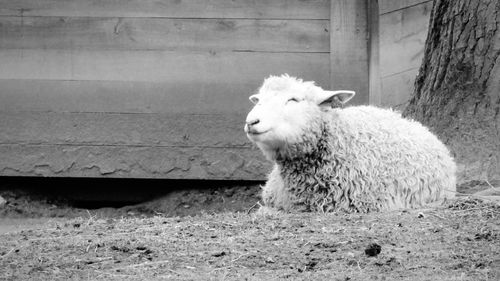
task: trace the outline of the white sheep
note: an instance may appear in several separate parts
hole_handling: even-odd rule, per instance
[[[332,107],[332,103],[345,103],[355,95],[353,91],[326,91],[315,85],[287,75],[267,77],[257,93],[249,98],[255,105],[247,116],[245,128],[248,138],[258,146],[267,158],[275,163],[262,192],[264,205],[284,210],[301,210],[325,212],[340,210],[352,212],[362,212],[421,207],[431,202],[440,203],[446,198],[453,198],[456,188],[455,163],[448,150],[429,130],[416,121],[404,119],[396,112],[371,106],[355,106],[343,108]]]

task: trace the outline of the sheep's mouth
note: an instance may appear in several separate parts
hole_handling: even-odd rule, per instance
[[[252,130],[248,130],[247,133],[247,135],[254,137],[256,136],[260,136],[270,131],[271,130],[262,131]]]

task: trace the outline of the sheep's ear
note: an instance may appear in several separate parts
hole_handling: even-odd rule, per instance
[[[321,106],[337,107],[341,107],[351,99],[354,97],[355,93],[354,91],[346,90],[339,90],[335,91],[322,91],[318,100],[318,105]]]
[[[249,99],[253,104],[257,104],[259,100],[260,99],[256,96],[258,95],[253,95],[249,97]]]

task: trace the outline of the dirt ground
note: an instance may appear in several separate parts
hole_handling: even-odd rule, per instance
[[[3,189],[0,194],[8,203],[0,209],[0,227],[4,228],[0,235],[0,280],[278,280],[500,280],[500,205],[491,201],[464,196],[439,208],[367,214],[287,214],[268,212],[256,213],[259,185],[242,185],[203,189],[179,190],[139,204],[110,208],[75,208],[75,202],[66,198],[55,198],[23,190]],[[475,193],[479,186],[463,186],[460,192]]]

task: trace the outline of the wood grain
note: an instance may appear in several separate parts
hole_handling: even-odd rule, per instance
[[[89,112],[132,113],[164,113],[221,114],[248,111],[252,104],[248,100],[262,82],[263,77],[249,77],[247,81],[243,83],[220,82],[206,83],[194,81],[181,83],[173,81],[159,82],[109,81],[49,80],[30,80],[26,79],[0,80],[0,112],[36,111],[49,112]]]
[[[188,113],[174,114],[128,114],[94,113],[36,112],[0,112],[0,144],[54,144],[79,146],[83,145],[112,146],[163,147],[204,147],[208,148],[241,147],[251,148],[253,146],[244,133],[243,128],[246,112],[227,114],[192,114]]]
[[[288,74],[315,81],[325,89],[330,86],[330,0],[284,0],[262,1],[230,0],[142,0],[110,1],[80,0],[0,0],[0,176],[104,177],[137,177],[141,178],[263,180],[271,166],[248,140],[243,131],[244,117],[251,107],[248,98],[268,75]]]
[[[380,54],[381,76],[385,77],[406,71],[406,70],[419,67],[422,61],[425,42],[427,35],[430,12],[432,6],[432,2],[427,2],[388,14],[380,16]]]
[[[283,0],[261,1],[233,0],[143,0],[111,1],[79,0],[0,0],[0,15],[19,16],[51,16],[74,17],[162,17],[185,18],[262,18],[285,19],[329,19],[329,0]]]
[[[271,74],[279,74],[287,72],[291,75],[305,74],[305,78],[314,77],[321,79],[327,75],[329,67],[328,54],[318,53],[268,53],[246,52],[181,52],[159,51],[114,51],[64,50],[28,50],[0,49],[0,79],[31,79],[54,80],[85,80],[118,81],[169,82],[185,85],[195,81],[199,83],[219,83],[242,84],[247,83],[248,79],[263,78]]]
[[[379,34],[380,36],[379,23],[379,0],[369,0],[367,8],[368,8],[368,22],[369,42],[368,46],[369,50],[368,60],[369,84],[369,104],[379,106],[381,105],[382,95],[381,87],[380,70],[380,41]]]
[[[331,3],[331,18],[330,41],[331,89],[337,89],[354,90],[357,94],[350,103],[355,104],[368,104],[369,100],[368,51],[367,6],[366,0],[333,0]]]
[[[179,19],[157,18],[125,18],[61,17],[24,17],[0,17],[0,49],[67,49],[78,50],[82,49],[103,50],[140,50],[219,51],[254,51],[277,52],[329,52],[329,20],[265,20],[243,19]]]
[[[267,172],[270,168],[270,163],[263,159],[260,152],[255,149],[241,148],[197,148],[193,147],[181,148],[157,147],[98,146],[43,145],[5,144],[0,144],[0,176],[32,176],[55,177],[102,177],[125,178],[213,179],[218,180],[230,179],[235,180],[264,180]]]

